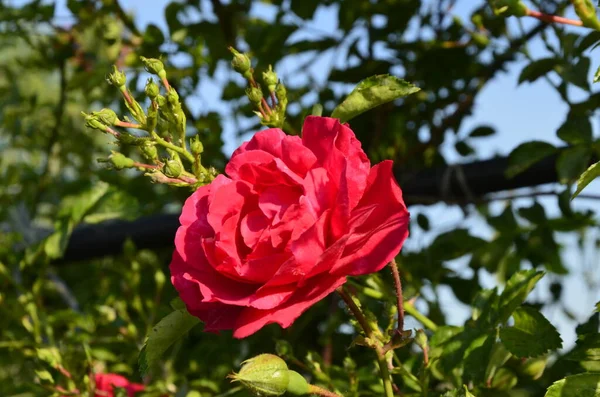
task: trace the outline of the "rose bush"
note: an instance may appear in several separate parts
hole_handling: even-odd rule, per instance
[[[258,133],[234,152],[225,170],[228,176],[220,175],[210,184],[200,188],[187,199],[183,208],[175,241],[176,246],[170,267],[172,282],[190,313],[204,321],[206,332],[233,329],[235,338],[247,337],[267,324],[277,323],[284,328],[290,326],[299,315],[345,282],[347,277],[377,272],[399,252],[408,234],[409,215],[402,198],[402,193],[393,176],[391,160],[372,166],[351,129],[336,119],[310,116],[306,119],[302,131],[302,137],[288,136],[279,129],[268,129]]]

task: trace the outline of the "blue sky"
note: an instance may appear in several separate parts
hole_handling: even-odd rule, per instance
[[[472,128],[481,124],[487,124],[496,128],[497,134],[492,137],[470,141],[477,150],[477,158],[488,158],[496,154],[507,154],[522,141],[540,140],[559,145],[561,141],[555,135],[556,128],[564,121],[568,109],[553,89],[543,79],[531,84],[517,85],[518,75],[527,62],[522,60],[513,64],[506,72],[500,74],[484,88],[477,98],[473,114],[461,127],[457,137],[465,136]],[[569,276],[564,290],[566,306],[582,320],[591,314],[594,303],[600,299],[600,288],[594,290],[584,285],[584,280],[599,282],[597,257],[595,247],[578,248],[574,236],[561,236],[560,241],[565,245],[564,256],[573,274]],[[413,219],[419,211],[425,213],[435,220],[436,231],[444,231],[460,226],[469,227],[474,234],[490,237],[492,232],[482,220],[475,216],[465,217],[460,209],[441,205],[411,208]],[[144,26],[151,22],[166,30],[163,10],[168,0],[121,0],[121,4],[135,15],[137,26]],[[217,73],[215,81],[205,81],[202,85],[198,96],[190,99],[190,104],[194,109],[227,111],[226,105],[218,100],[220,83],[228,79],[228,71],[222,68]],[[309,36],[324,34],[336,35],[336,7],[320,7],[313,20],[302,34]],[[557,323],[567,345],[574,341],[573,323],[553,307],[544,312],[550,320]],[[444,307],[452,313],[451,323],[462,324],[469,312],[446,291],[441,291]],[[443,150],[450,162],[467,162],[471,159],[461,158],[453,149],[456,138],[453,133],[449,133]],[[451,12],[468,22],[471,9],[481,2],[460,0]],[[231,153],[241,142],[235,136],[235,125],[229,121],[225,127],[226,153]],[[405,247],[412,249],[428,244],[434,236],[415,230]],[[294,78],[294,62],[277,64],[276,70],[284,81],[291,82]],[[319,81],[319,71],[333,62],[339,63],[331,54],[322,58],[309,72]],[[273,10],[267,3],[254,6],[252,13],[266,19],[274,18]],[[543,57],[545,50],[538,39],[529,43],[529,50],[534,59]],[[69,12],[65,5],[66,1],[59,1],[56,13],[60,22],[68,21]],[[539,200],[546,207],[550,215],[559,213],[554,198],[544,198]],[[553,276],[547,276],[545,281],[533,293],[538,298],[547,298],[547,285]],[[574,202],[576,208],[598,208],[594,201],[578,199]],[[592,64],[589,81],[600,62],[600,50],[591,54]],[[594,181],[586,193],[600,193],[599,183]],[[484,284],[490,286],[495,284],[494,277],[483,274]],[[525,18],[521,20],[526,30],[537,21]],[[518,26],[515,18],[510,18],[511,31],[516,34]],[[575,100],[584,95],[575,89],[570,93]],[[449,265],[461,271],[463,261]],[[530,204],[531,199],[522,199],[517,202],[524,205]],[[595,241],[598,236],[594,229],[590,241]],[[593,119],[594,128],[597,132],[597,120]],[[498,203],[495,207],[500,210],[502,204]],[[572,28],[579,31],[584,28]],[[406,326],[416,326],[410,323]]]

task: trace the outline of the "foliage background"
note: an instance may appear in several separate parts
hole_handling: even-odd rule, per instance
[[[72,374],[72,381],[80,385],[89,369],[122,373],[138,380],[137,357],[149,329],[170,310],[169,301],[176,296],[167,278],[170,249],[138,250],[129,243],[122,255],[59,265],[52,262],[61,255],[71,230],[78,224],[124,219],[162,212],[176,212],[189,192],[151,184],[137,172],[114,172],[95,160],[107,157],[112,144],[109,137],[84,129],[80,112],[110,107],[125,114],[116,89],[105,84],[105,76],[114,62],[127,70],[131,89],[139,94],[147,77],[137,56],[166,56],[170,79],[186,102],[190,132],[200,132],[205,148],[205,161],[221,169],[233,147],[260,128],[243,91],[243,80],[229,68],[228,44],[251,51],[261,70],[272,63],[289,88],[289,133],[298,133],[303,118],[317,102],[329,113],[359,80],[374,74],[392,73],[420,86],[421,93],[367,112],[351,122],[372,162],[393,158],[401,175],[408,179],[418,171],[507,152],[533,137],[570,149],[561,151],[556,167],[561,183],[537,191],[507,192],[500,197],[474,197],[474,202],[444,203],[445,197],[427,197],[428,206],[412,206],[411,237],[399,260],[408,298],[417,297],[416,306],[437,324],[462,325],[471,314],[470,305],[482,287],[502,286],[518,269],[534,267],[548,272],[528,301],[558,325],[568,350],[579,334],[598,332],[598,313],[587,322],[598,299],[596,198],[568,201],[568,189],[599,150],[594,136],[598,96],[590,85],[592,72],[599,65],[592,48],[600,38],[598,32],[494,15],[487,2],[390,0],[381,2],[351,1],[177,1],[146,4],[140,14],[156,19],[163,11],[165,23],[143,23],[115,0],[71,0],[64,2],[6,2],[0,5],[0,211],[0,330],[0,395],[45,395],[57,385],[71,382],[56,369],[58,363]],[[378,395],[370,352],[360,346],[347,350],[353,338],[338,300],[333,296],[315,307],[286,332],[273,326],[253,337],[232,343],[229,335],[204,335],[198,327],[174,346],[146,380],[158,394],[219,395],[231,389],[224,377],[244,359],[278,347],[294,346],[292,362],[322,384],[366,395]],[[503,364],[506,382],[482,389],[480,395],[542,395],[551,383],[571,373],[597,369],[597,364],[554,358],[540,379],[533,379],[516,357]],[[394,298],[386,271],[355,283],[384,291],[378,300],[370,300],[369,309],[385,317]],[[479,387],[486,383],[441,369],[430,381],[434,395],[468,381]],[[527,2],[534,9],[575,16],[567,1]],[[527,146],[513,157],[513,167],[522,167],[551,147]],[[420,352],[408,348],[399,353],[408,370],[419,374]],[[353,379],[352,365],[347,356],[365,369]],[[482,354],[480,366],[493,362],[492,354]],[[576,324],[588,322],[575,333]]]

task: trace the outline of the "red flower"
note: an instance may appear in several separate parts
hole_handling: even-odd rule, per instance
[[[235,338],[242,338],[252,334],[267,324],[277,323],[286,329],[303,312],[344,283],[347,277],[377,272],[399,252],[408,234],[409,215],[402,198],[402,193],[393,177],[391,160],[372,166],[351,129],[336,119],[320,117],[308,117],[303,126],[302,137],[288,136],[277,128],[261,131],[235,151],[225,170],[228,177],[220,175],[210,184],[200,188],[187,199],[180,217],[180,225],[175,240],[176,249],[170,266],[172,283],[178,291],[189,312],[204,321],[206,332],[233,329]]]
[[[142,384],[133,383],[129,381],[124,377],[116,374],[95,374],[95,397],[114,397],[114,387],[124,388],[126,390],[128,397],[135,397],[136,393],[144,390],[145,386]]]

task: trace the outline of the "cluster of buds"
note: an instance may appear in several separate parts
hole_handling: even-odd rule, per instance
[[[234,70],[242,75],[248,82],[248,87],[246,90],[246,95],[253,106],[255,110],[255,114],[259,117],[262,125],[278,128],[282,128],[285,120],[285,112],[288,104],[287,91],[283,83],[279,80],[277,75],[273,70],[271,64],[267,70],[262,73],[262,78],[263,86],[256,81],[254,77],[254,71],[251,65],[251,61],[248,55],[238,52],[235,48],[229,47],[230,52],[234,55],[231,64]]]
[[[137,147],[141,162],[135,160],[115,151],[106,159],[100,160],[111,165],[118,170],[133,168],[141,170],[155,182],[178,186],[195,188],[209,183],[217,176],[217,171],[211,167],[207,168],[202,165],[201,156],[204,147],[197,135],[187,142],[186,133],[186,117],[178,94],[174,88],[169,84],[163,62],[157,59],[141,57],[146,70],[151,74],[157,76],[165,91],[163,96],[159,86],[151,76],[145,87],[145,95],[150,99],[150,105],[146,112],[126,87],[126,75],[115,67],[107,77],[108,82],[118,88],[124,99],[125,104],[135,122],[125,117],[122,121],[113,110],[104,109],[84,115],[87,127],[105,132],[115,137],[120,145]],[[140,133],[130,133],[135,129]]]

